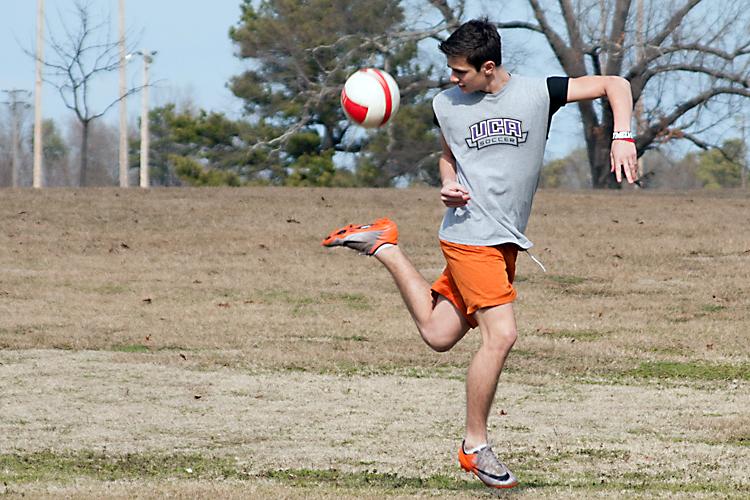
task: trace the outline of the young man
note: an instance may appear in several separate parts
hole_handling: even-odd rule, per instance
[[[635,181],[637,165],[635,143],[630,132],[632,101],[629,83],[620,77],[530,78],[509,74],[502,66],[500,37],[495,27],[485,20],[473,20],[462,25],[439,47],[446,56],[454,87],[440,93],[432,100],[436,124],[440,127],[442,148],[439,166],[442,181],[441,200],[447,208],[439,233],[440,245],[447,263],[444,272],[431,287],[397,246],[398,234],[396,224],[385,218],[368,225],[349,225],[332,233],[323,242],[323,246],[345,246],[375,257],[391,273],[424,341],[439,353],[450,349],[473,327],[479,326],[483,342],[470,364],[466,379],[466,431],[458,453],[460,465],[492,488],[509,488],[518,484],[514,475],[500,462],[488,444],[487,421],[503,365],[518,335],[512,305],[516,295],[513,283],[517,251],[533,246],[524,234],[543,161],[543,155],[551,117],[564,103],[607,96],[614,114],[614,134],[611,151],[611,168],[620,183],[623,171],[629,183]]]

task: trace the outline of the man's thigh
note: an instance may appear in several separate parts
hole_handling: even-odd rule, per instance
[[[472,327],[461,312],[456,308],[454,304],[445,297],[441,295],[437,295],[436,301],[428,324],[423,333],[426,341],[433,347],[440,347],[440,350],[446,350],[456,344],[467,332]]]
[[[517,335],[517,329],[512,302],[500,305],[478,309],[474,314],[480,329],[484,343],[506,345],[514,343]]]

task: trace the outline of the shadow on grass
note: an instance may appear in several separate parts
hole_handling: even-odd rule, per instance
[[[476,481],[461,480],[447,475],[433,475],[426,478],[403,476],[393,473],[380,473],[375,471],[353,472],[343,472],[336,469],[321,470],[317,469],[294,469],[290,470],[272,470],[264,472],[259,476],[297,487],[328,486],[351,489],[372,488],[385,490],[418,489],[436,489],[452,491],[481,490],[485,488]]]

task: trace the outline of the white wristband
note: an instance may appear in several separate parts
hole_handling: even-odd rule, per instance
[[[632,132],[628,131],[616,131],[612,133],[612,138],[613,140],[624,139],[635,139],[635,137]]]

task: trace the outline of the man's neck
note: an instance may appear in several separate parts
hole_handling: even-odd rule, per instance
[[[493,94],[497,93],[505,87],[512,76],[501,66],[497,67],[493,73],[492,78],[488,80],[488,84],[483,90],[484,92]]]

